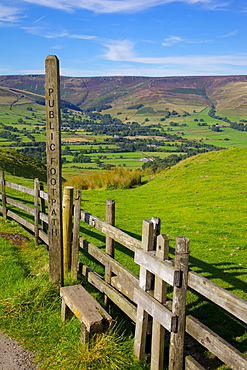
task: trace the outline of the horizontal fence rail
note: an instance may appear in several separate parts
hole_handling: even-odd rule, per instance
[[[169,370],[203,370],[203,366],[192,356],[184,356],[184,345],[185,335],[189,335],[206,348],[232,369],[239,370],[247,369],[247,357],[196,318],[186,313],[186,294],[187,288],[217,305],[242,323],[247,325],[247,302],[195,272],[188,269],[189,251],[189,240],[182,237],[177,237],[174,259],[168,259],[169,245],[167,236],[160,233],[160,220],[155,217],[151,220],[143,220],[142,241],[136,239],[114,226],[115,204],[112,200],[107,200],[106,213],[107,222],[81,209],[81,192],[77,191],[73,208],[73,231],[71,239],[71,275],[76,279],[78,271],[85,276],[88,282],[104,294],[107,302],[116,304],[136,325],[134,351],[137,357],[142,360],[145,356],[147,334],[153,332],[150,346],[151,358],[151,370],[162,370],[165,362],[169,363]],[[48,234],[49,230],[47,210],[48,195],[41,184],[35,179],[32,188],[4,180],[4,173],[0,171],[1,199],[0,211],[4,218],[12,218],[33,233],[37,244],[39,239],[48,245]],[[115,241],[133,253],[133,263],[139,266],[139,277],[115,259],[114,252],[114,245]],[[83,236],[80,229],[84,222],[105,236],[105,251],[86,240],[87,230]],[[85,255],[89,256],[104,267],[105,272],[104,276],[95,271],[83,261]],[[170,332],[170,349],[169,358],[164,359],[164,346],[165,330]],[[28,201],[22,200],[21,195],[11,197],[11,190],[29,195]],[[172,291],[172,299],[168,302],[166,293],[168,285]]]

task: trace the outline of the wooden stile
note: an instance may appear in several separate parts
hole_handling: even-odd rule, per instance
[[[178,318],[178,325],[176,333],[171,333],[170,341],[169,364],[169,370],[179,370],[183,369],[184,357],[184,342],[185,330],[186,308],[186,295],[188,275],[189,246],[189,239],[187,238],[178,236],[176,239],[175,258],[175,268],[182,270],[181,283],[180,287],[174,287],[173,294],[173,298],[172,311]]]
[[[245,356],[236,349],[199,321],[195,318],[189,314],[186,319],[186,332],[188,333],[211,352],[232,369],[235,370],[247,370],[247,357]]]
[[[145,356],[146,338],[147,334],[148,320],[148,313],[144,310],[143,306],[140,301],[137,307],[137,315],[135,332],[134,349],[135,356],[140,360],[143,360]],[[151,221],[143,220],[142,237],[142,248],[146,251],[153,250],[154,242],[153,224]],[[146,291],[151,289],[152,280],[152,276],[150,272],[146,268],[141,266],[140,268],[139,285],[142,290]],[[134,294],[134,300],[135,298],[135,292]]]
[[[44,192],[44,184],[42,183],[40,183],[39,188],[40,206],[40,216],[42,228],[43,232],[47,234],[48,226],[48,216],[46,215],[46,211],[45,196],[47,196],[47,193]],[[45,215],[47,218],[46,223],[45,221],[41,219],[41,215]]]
[[[164,366],[164,353],[165,333],[165,329],[154,317],[153,321],[152,330],[153,336],[152,334],[151,351],[151,370],[163,370]],[[168,259],[169,251],[169,241],[166,235],[160,235],[157,237],[156,250],[156,257],[164,261],[164,260]],[[154,294],[154,298],[158,300],[160,303],[164,304],[166,301],[166,291],[167,285],[163,279],[157,276],[155,276]]]
[[[37,178],[34,181],[34,231],[35,243],[36,247],[38,245],[39,231],[39,182]]]
[[[2,200],[2,210],[3,218],[6,219],[7,217],[6,199],[5,180],[4,177],[4,172],[2,171],[0,171],[0,176],[2,177],[0,177],[2,197],[1,196]]]
[[[72,279],[76,279],[77,277],[79,257],[78,253],[79,249],[79,242],[80,222],[80,217],[81,197],[81,190],[77,190],[76,193],[75,203],[74,210],[74,215],[73,236],[72,243],[71,264],[71,275]]]
[[[186,356],[185,361],[185,370],[205,370],[205,368],[198,363],[192,356]]]
[[[193,271],[189,271],[188,280],[188,286],[190,287],[202,295],[233,315],[240,320],[247,324],[247,302],[228,291],[222,288],[206,278],[200,275]]]
[[[72,227],[72,216],[73,198],[73,194],[74,188],[69,186],[65,186],[64,188],[63,201],[63,218],[62,222],[63,228],[63,256],[64,270],[64,274],[66,274],[71,268],[71,249]]]
[[[111,199],[107,199],[109,200],[106,200],[106,222],[110,225],[115,226],[115,201]],[[109,236],[106,235],[106,254],[107,254],[113,258],[114,258],[114,239]],[[110,284],[111,282],[112,272],[110,267],[106,267],[105,270],[105,281]],[[104,300],[105,304],[109,303],[107,295],[105,295]]]

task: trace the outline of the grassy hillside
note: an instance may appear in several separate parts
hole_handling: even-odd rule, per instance
[[[167,234],[173,249],[176,236],[181,235],[191,239],[191,248],[190,262],[193,269],[204,274],[221,285],[233,291],[247,300],[246,281],[247,264],[246,260],[247,250],[246,243],[247,239],[246,230],[246,205],[247,183],[246,179],[247,159],[247,148],[238,148],[198,155],[194,157],[186,159],[170,169],[161,173],[148,183],[138,188],[125,190],[91,190],[83,191],[82,207],[94,215],[104,219],[105,215],[105,199],[114,199],[116,203],[116,226],[140,238],[142,226],[142,220],[149,219],[153,216],[160,217],[162,222],[161,232]],[[128,263],[128,255],[122,255],[120,251],[115,254]]]
[[[19,153],[12,149],[0,148],[0,170],[6,171],[8,173],[17,176],[28,178],[37,178],[41,181],[46,181],[46,167],[41,163],[32,158],[29,157],[21,153]]]
[[[142,221],[153,216],[160,217],[162,222],[161,233],[166,233],[170,240],[172,258],[176,236],[181,235],[190,238],[190,268],[244,299],[247,300],[247,262],[246,205],[247,183],[246,173],[247,165],[247,148],[236,148],[202,154],[186,159],[175,166],[161,173],[144,185],[133,189],[119,190],[83,190],[82,195],[82,208],[100,218],[105,219],[105,199],[114,199],[116,203],[116,226],[137,238],[141,238]],[[4,330],[24,342],[27,348],[37,350],[40,360],[45,359],[42,365],[44,369],[109,369],[144,369],[141,364],[136,363],[132,356],[133,339],[120,336],[107,335],[102,338],[111,341],[107,347],[100,347],[97,341],[89,353],[79,343],[79,320],[72,319],[65,326],[60,323],[60,303],[54,288],[48,285],[47,266],[47,252],[32,245],[18,248],[1,243],[2,257],[9,258],[9,264],[2,258],[2,283],[6,285],[6,275],[8,279],[8,289],[2,289],[0,297],[0,317]],[[246,340],[247,336],[246,325],[242,324],[197,295],[187,292],[188,313],[200,318],[202,322],[210,327],[242,352],[246,354]],[[137,273],[139,266],[133,266],[132,253],[117,245],[115,256],[120,262]],[[104,248],[105,240],[94,228],[83,229],[83,237]],[[206,350],[207,362],[205,368],[222,370],[226,369]],[[13,232],[12,228],[5,229],[4,220],[0,219],[1,231]],[[91,262],[82,257],[85,263]],[[120,344],[116,338],[121,339]]]

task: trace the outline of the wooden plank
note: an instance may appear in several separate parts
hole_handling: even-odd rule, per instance
[[[4,178],[4,171],[0,171],[0,178],[2,197],[1,196],[2,202],[2,210],[3,218],[6,219],[7,215],[6,198],[5,182],[6,182]]]
[[[112,287],[105,282],[100,275],[95,272],[87,266],[81,262],[80,261],[79,267],[80,265],[80,271],[83,275],[87,277],[89,282],[94,286],[100,291],[108,296],[110,300],[118,306],[133,322],[136,322],[136,307],[127,299],[120,294]]]
[[[200,365],[192,356],[186,356],[185,359],[185,370],[205,370],[205,368]]]
[[[9,210],[7,210],[7,216],[13,219],[24,226],[31,231],[34,232],[34,225],[30,222],[24,219],[18,215],[13,212]]]
[[[60,295],[63,299],[65,303],[75,315],[79,320],[79,321],[85,325],[88,332],[91,333],[95,333],[103,331],[104,327],[104,319],[110,322],[112,319],[110,315],[104,309],[81,285],[75,285],[73,286],[62,287],[60,290]]]
[[[110,225],[114,226],[115,224],[115,201],[111,199],[107,199],[109,200],[106,200],[106,222]],[[105,241],[106,243],[106,250],[105,248],[106,254],[107,254],[113,258],[114,258],[114,247],[115,247],[114,243],[114,239],[106,235]],[[105,281],[110,284],[111,282],[112,272],[110,267],[105,267]],[[104,298],[104,303],[106,304],[110,303],[108,302],[108,298],[106,295]]]
[[[47,245],[49,245],[49,238],[48,236],[43,230],[39,229],[39,238]]]
[[[151,370],[163,370],[164,366],[164,356],[165,334],[165,329],[154,317],[153,321],[152,328],[151,356]],[[158,235],[156,238],[156,257],[163,261],[168,259],[169,251],[169,241],[166,235]],[[160,303],[165,304],[166,300],[167,285],[164,280],[157,276],[155,276],[154,293],[154,298],[158,300]]]
[[[47,219],[46,221],[42,220],[41,218],[41,214],[46,214],[46,201],[45,200],[42,196],[43,192],[44,194],[43,188],[44,190],[44,184],[42,183],[40,183],[39,195],[40,201],[40,212],[39,216],[40,218],[43,231],[46,233],[48,232],[48,216],[46,215]],[[47,201],[48,199],[48,195],[49,194],[45,193],[47,197]]]
[[[17,190],[33,196],[34,194],[34,189],[18,184],[7,181],[5,181],[5,184],[6,186],[15,190]]]
[[[48,215],[42,212],[40,212],[39,215],[40,220],[46,223],[47,225],[48,223]]]
[[[196,273],[197,272],[190,271],[188,277],[188,286],[207,298],[227,311],[233,315],[240,320],[247,324],[247,302],[226,290],[217,285],[204,277]]]
[[[132,251],[135,251],[136,249],[141,248],[141,241],[138,240],[132,237],[114,226],[112,226],[87,212],[81,210],[81,219],[96,229],[100,231],[104,234],[110,237]]]
[[[35,215],[35,209],[32,207],[26,204],[20,202],[9,197],[6,197],[6,201],[8,204],[16,207],[23,210],[28,213],[32,215]]]
[[[67,273],[71,268],[71,250],[72,228],[72,220],[73,198],[74,188],[70,186],[66,186],[64,187],[63,198],[63,209],[62,216],[63,238],[63,267],[64,275],[68,274]]]
[[[38,245],[39,227],[39,195],[38,197],[39,189],[39,182],[37,178],[35,179],[34,180],[34,229],[35,243],[36,247]]]
[[[46,201],[48,201],[48,193],[42,190],[40,190],[39,195],[39,197],[45,200]]]
[[[245,356],[223,339],[210,329],[196,319],[192,316],[187,316],[186,321],[186,332],[188,333],[201,344],[205,347],[216,356],[224,363],[232,369],[237,370],[242,370],[247,369],[247,357]]]
[[[135,253],[134,262],[143,267],[163,280],[167,283],[173,286],[179,286],[181,282],[181,274],[180,270],[176,269],[172,264],[166,261],[162,261],[158,258],[151,252],[141,251],[143,250],[137,250]]]
[[[139,301],[139,297],[134,289],[134,300],[138,304],[137,311],[137,318],[135,331],[134,348],[134,352],[136,357],[140,360],[144,360],[145,357],[146,341],[148,326],[148,312],[146,309],[146,305]],[[144,220],[142,230],[142,248],[146,251],[153,250],[154,246],[154,238],[153,225],[152,221]],[[152,275],[145,267],[141,266],[140,268],[139,281],[140,290],[146,291],[151,290],[152,286]]]
[[[121,279],[119,276],[114,276],[111,278],[111,282],[110,282],[113,287],[123,294],[132,301],[133,301],[134,293],[134,285],[129,285],[126,281],[122,280]]]
[[[72,279],[76,279],[77,278],[78,268],[79,254],[78,256],[79,250],[79,242],[80,222],[80,217],[81,197],[81,190],[77,190],[76,193],[75,203],[74,210],[74,220],[73,231],[72,244],[71,265],[71,275]]]
[[[175,332],[177,328],[177,317],[169,310],[162,304],[155,299],[146,292],[140,289],[139,290],[135,288],[134,291],[134,302],[141,306],[141,307],[145,307],[145,311],[151,316],[157,320],[162,326],[170,332]]]
[[[117,261],[111,257],[109,256],[98,248],[96,246],[82,238],[80,238],[80,247],[85,251],[92,256],[98,261],[105,266],[111,268],[112,272],[117,275],[124,281],[128,284],[136,286],[139,286],[139,281],[136,275],[123,266]]]
[[[189,239],[184,237],[179,236],[176,238],[175,259],[175,268],[182,271],[181,283],[181,287],[174,287],[173,292],[173,297],[172,310],[173,314],[178,317],[178,324],[176,333],[171,333],[170,339],[169,362],[169,370],[180,370],[183,368],[184,360],[184,342],[185,330],[186,308],[186,296],[188,276],[189,245]]]

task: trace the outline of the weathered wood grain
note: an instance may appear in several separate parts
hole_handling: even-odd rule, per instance
[[[114,226],[115,224],[115,201],[111,199],[107,199],[109,200],[106,200],[106,222],[110,225]],[[105,242],[106,240],[106,254],[107,254],[113,258],[114,258],[114,248],[115,246],[114,239],[109,236],[106,235]],[[111,282],[112,272],[110,267],[105,267],[105,281],[110,284]],[[108,300],[107,296],[105,294],[104,300],[105,304],[109,303]]]
[[[34,216],[35,214],[35,209],[32,207],[28,205],[13,199],[9,197],[6,197],[6,203],[8,204],[16,207]]]
[[[245,323],[247,323],[247,302],[226,290],[217,285],[206,278],[196,273],[197,272],[190,271],[188,277],[188,286],[207,298]]]
[[[205,370],[205,368],[198,363],[192,356],[186,356],[185,359],[185,370]]]
[[[114,226],[112,226],[87,212],[81,210],[81,219],[88,224],[92,226],[96,229],[100,231],[104,234],[110,237],[132,251],[134,251],[139,248],[141,248],[141,241],[138,240],[132,237]]]
[[[44,201],[48,201],[48,193],[43,190],[40,190],[39,194],[40,198],[46,200]]]
[[[35,179],[34,180],[34,231],[35,243],[36,247],[38,245],[39,229],[39,182],[37,178]]]
[[[144,291],[139,289],[139,290],[135,288],[134,291],[134,301],[139,305],[142,307],[145,307],[145,311],[151,316],[157,320],[162,326],[170,332],[175,332],[177,329],[177,317],[161,303]]]
[[[147,335],[148,323],[148,315],[147,304],[143,301],[143,297],[139,290],[134,290],[134,300],[137,304],[137,318],[135,332],[134,347],[134,351],[135,355],[139,360],[143,360],[145,356],[146,339]],[[142,249],[145,251],[149,251],[153,250],[154,246],[154,238],[153,225],[152,221],[144,220],[142,230]],[[152,289],[152,275],[145,267],[141,266],[140,268],[139,281],[139,286],[141,291],[147,295],[146,291]]]
[[[72,228],[72,216],[73,198],[74,188],[70,186],[66,186],[64,187],[63,198],[62,226],[63,228],[63,267],[64,275],[68,274],[67,273],[71,268],[71,250]]]
[[[133,284],[131,285],[126,282],[126,280],[122,280],[119,276],[113,276],[111,279],[111,285],[117,290],[132,301],[133,303],[134,293],[134,286]]]
[[[49,245],[49,240],[48,236],[43,230],[39,229],[39,237],[48,247]]]
[[[78,268],[78,264],[79,258],[78,254],[79,250],[79,242],[80,222],[80,217],[81,197],[81,190],[77,190],[76,193],[74,211],[74,221],[73,230],[72,243],[71,264],[71,275],[72,279],[76,279],[77,278]]]
[[[45,85],[46,107],[46,138],[47,170],[48,201],[49,237],[49,271],[50,281],[54,283],[60,288],[63,284],[63,247],[62,224],[62,187],[61,164],[61,127],[60,104],[60,88],[59,65],[59,61],[57,57],[53,55],[46,56],[45,65]]]
[[[26,220],[20,216],[16,214],[10,210],[7,210],[7,216],[13,219],[19,223],[24,226],[31,231],[34,232],[34,224],[33,224],[30,222]]]
[[[176,238],[175,259],[174,264],[175,268],[182,271],[181,281],[181,285],[178,287],[175,286],[173,290],[173,297],[172,310],[173,314],[178,317],[178,324],[176,333],[172,332],[170,338],[169,365],[169,370],[180,370],[183,368],[184,358],[184,342],[185,330],[186,308],[186,296],[188,276],[189,245],[189,239],[184,237],[179,236]]]
[[[81,273],[88,278],[88,281],[100,291],[108,296],[110,300],[118,306],[133,322],[136,322],[136,307],[127,299],[121,295],[112,287],[103,280],[102,277],[87,266],[81,262],[79,264]]]
[[[21,192],[23,192],[30,195],[34,196],[34,189],[24,186],[20,184],[13,183],[6,180],[5,182],[5,186],[6,186],[15,190],[17,190]]]
[[[164,366],[164,356],[165,334],[165,328],[153,317],[152,330],[152,334],[153,332],[151,343],[151,370],[163,370]],[[156,238],[156,257],[163,261],[168,259],[169,251],[169,241],[166,235],[158,235]],[[167,285],[163,279],[158,276],[155,276],[154,287],[154,298],[158,301],[163,304],[166,302]]]
[[[0,179],[1,189],[2,195],[1,193],[2,206],[2,210],[3,218],[6,219],[7,215],[6,198],[5,182],[6,182],[4,178],[4,171],[0,171]]]
[[[247,357],[245,356],[223,339],[210,329],[196,319],[192,316],[187,316],[186,321],[186,332],[188,333],[201,344],[205,347],[216,356],[224,363],[232,369],[237,370],[243,370],[247,369]]]
[[[103,331],[104,327],[104,321],[106,320],[111,323],[112,318],[104,308],[88,293],[82,285],[75,285],[73,286],[62,287],[60,290],[60,295],[65,303],[79,320],[79,321],[85,325],[88,332],[90,333],[94,333]],[[63,315],[62,319],[65,321],[65,317]],[[63,312],[65,315],[65,311],[63,308]]]
[[[98,261],[105,266],[111,269],[113,273],[119,276],[119,278],[126,282],[128,284],[133,286],[139,286],[139,280],[135,274],[134,274],[114,259],[101,250],[91,243],[82,238],[80,238],[80,247],[85,251],[92,256]]]
[[[40,212],[39,215],[40,220],[47,224],[48,224],[48,215],[42,212]]]
[[[155,253],[138,250],[135,253],[134,262],[143,267],[163,280],[167,283],[173,286],[179,286],[181,281],[181,274],[180,270],[176,269],[171,263],[164,261],[161,260],[154,255],[154,254]]]

